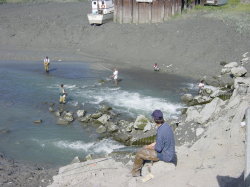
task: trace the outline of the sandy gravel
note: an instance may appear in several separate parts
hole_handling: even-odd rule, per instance
[[[239,25],[237,20],[229,19],[227,20],[225,15],[220,16],[206,12],[199,12],[183,15],[164,23],[158,24],[144,24],[140,25],[130,24],[118,24],[111,22],[98,27],[89,25],[86,14],[90,12],[90,2],[69,3],[50,3],[8,4],[0,5],[0,59],[31,60],[41,60],[44,56],[49,55],[52,60],[74,60],[103,63],[109,67],[118,67],[151,69],[153,63],[157,62],[161,67],[164,72],[193,77],[199,79],[205,75],[218,75],[219,61],[239,61],[242,54],[250,50],[250,33],[246,29],[238,31],[240,26],[245,24],[248,29],[247,20]],[[250,17],[246,13],[243,17]]]

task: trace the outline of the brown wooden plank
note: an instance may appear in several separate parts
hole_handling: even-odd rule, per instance
[[[133,0],[133,4],[132,17],[133,21],[131,22],[135,23],[139,23],[139,19],[138,10],[139,6],[137,2],[135,1],[137,0]]]
[[[168,18],[170,18],[172,14],[171,0],[166,0],[165,6],[167,7],[164,9],[167,9],[166,13]]]
[[[152,23],[152,3],[148,3],[148,11],[149,23]]]
[[[132,23],[132,13],[133,9],[132,5],[133,1],[132,3],[133,0],[123,0],[123,23]]]
[[[139,19],[139,23],[146,23],[145,16],[145,3],[138,3],[139,5],[138,13]]]
[[[156,23],[160,21],[160,12],[158,11],[159,7],[159,1],[153,1],[152,6],[152,23]]]
[[[116,21],[117,15],[117,6],[116,2],[118,1],[114,1],[114,11],[113,22],[118,22]]]
[[[115,4],[114,2],[116,9],[115,7],[115,12],[114,17],[115,15],[114,20],[118,23],[122,23],[122,5],[121,7],[122,3],[122,0],[115,0]]]
[[[159,0],[160,4],[160,22],[163,22],[164,20],[164,16],[165,12],[164,7],[164,0]]]

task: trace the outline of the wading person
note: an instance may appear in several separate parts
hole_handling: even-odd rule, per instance
[[[60,104],[65,104],[66,102],[66,97],[67,93],[65,91],[64,86],[65,85],[61,84],[60,89],[60,96],[59,100]]]
[[[49,70],[50,60],[47,55],[44,60],[44,66],[45,72],[47,72],[48,74]]]
[[[118,71],[115,67],[114,69],[113,74],[111,77],[114,79],[115,85],[118,85]]]
[[[163,113],[159,110],[155,110],[152,114],[153,119],[157,126],[157,129],[156,142],[153,143],[149,145],[145,146],[138,151],[135,158],[133,168],[131,173],[133,177],[137,177],[141,175],[141,169],[145,160],[157,161],[161,160],[162,161],[175,163],[176,159],[175,154],[175,143],[173,131],[171,127],[166,123],[164,121],[163,117]]]
[[[155,63],[153,67],[154,69],[154,71],[159,71],[160,69],[157,63]]]

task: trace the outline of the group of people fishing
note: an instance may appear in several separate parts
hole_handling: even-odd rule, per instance
[[[59,103],[61,104],[65,104],[66,102],[67,93],[66,92],[64,88],[64,86],[62,83],[60,86],[60,94]],[[45,72],[48,73],[49,73],[50,61],[50,60],[48,56],[46,56],[43,61],[44,65]],[[117,68],[114,68],[113,73],[111,77],[113,79],[116,86],[118,85],[118,72]]]
[[[132,177],[136,177],[141,176],[141,170],[145,161],[147,160],[156,161],[160,161],[168,162],[176,164],[177,160],[176,154],[175,151],[175,142],[173,130],[172,130],[171,126],[166,123],[163,117],[163,114],[161,110],[154,110],[152,114],[151,115],[155,124],[156,124],[157,128],[156,141],[153,143],[149,145],[143,147],[137,151],[132,169],[131,174]],[[60,86],[60,97],[59,102],[65,105],[66,101],[67,94],[62,83]],[[115,85],[118,85],[118,72],[117,68],[114,68],[113,73],[111,77],[114,81]],[[44,60],[44,68],[47,73],[49,72],[50,59],[47,56]],[[205,84],[203,79],[198,85],[199,89],[199,94],[201,93],[204,88]],[[155,63],[153,67],[155,72],[160,70],[160,69],[157,63]]]

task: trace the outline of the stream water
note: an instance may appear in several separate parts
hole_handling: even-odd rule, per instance
[[[9,157],[19,161],[44,164],[55,166],[67,164],[76,156],[84,157],[88,154],[106,154],[118,149],[124,149],[123,145],[110,139],[98,139],[98,135],[92,127],[85,127],[76,121],[72,125],[64,126],[56,125],[56,117],[48,111],[48,106],[44,103],[58,102],[59,98],[59,85],[63,83],[68,94],[68,101],[67,105],[78,106],[90,112],[96,111],[100,104],[104,103],[111,106],[115,111],[120,113],[129,118],[135,118],[138,114],[142,114],[148,117],[154,109],[160,109],[164,112],[165,116],[175,115],[177,108],[181,107],[179,90],[182,88],[193,87],[191,81],[180,77],[165,75],[168,78],[159,81],[151,80],[157,78],[157,75],[153,72],[149,75],[143,72],[132,73],[128,71],[118,71],[122,80],[117,87],[110,81],[104,84],[100,84],[98,80],[106,80],[113,73],[105,68],[94,68],[89,63],[77,62],[56,62],[51,64],[51,71],[47,75],[43,70],[43,64],[39,62],[5,61],[0,61],[0,130],[7,129],[10,133],[0,133],[0,152],[5,153]],[[38,125],[32,122],[41,118],[44,122]]]

